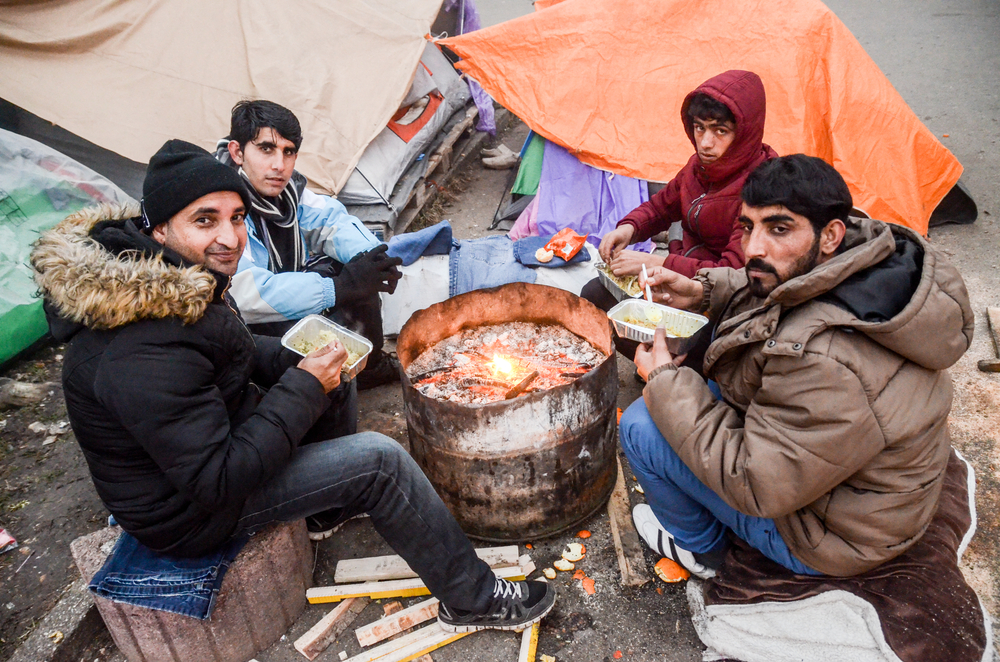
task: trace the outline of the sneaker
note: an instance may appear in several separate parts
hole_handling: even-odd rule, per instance
[[[639,534],[649,547],[655,552],[674,561],[696,576],[703,579],[709,579],[714,577],[726,554],[727,548],[703,554],[687,551],[676,544],[674,536],[661,525],[649,505],[645,504],[638,504],[633,510],[633,520]]]
[[[481,157],[486,158],[493,158],[512,155],[515,154],[505,145],[501,144],[493,148],[482,149],[480,152]]]
[[[311,541],[321,541],[328,538],[341,529],[341,528],[347,521],[368,516],[368,514],[364,513],[342,520],[340,516],[324,511],[305,518],[307,526],[308,536]]]
[[[497,578],[492,600],[486,612],[481,615],[450,608],[441,602],[438,617],[441,628],[447,632],[464,633],[486,629],[507,630],[521,630],[541,620],[554,606],[556,595],[556,589],[546,582],[536,581],[513,581]]]
[[[377,363],[372,366],[369,358],[369,365],[356,376],[358,391],[365,390],[400,381],[400,365],[397,358],[387,353],[382,353]]]
[[[343,522],[337,523],[324,517],[322,513],[316,515],[306,516],[306,521],[308,536],[311,541],[321,541],[326,539],[333,535],[343,524]]]

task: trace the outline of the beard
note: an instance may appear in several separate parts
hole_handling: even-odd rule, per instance
[[[765,298],[779,286],[792,279],[810,272],[817,266],[820,247],[819,236],[814,241],[808,253],[798,258],[792,266],[789,272],[783,275],[772,265],[759,258],[753,258],[747,262],[745,268],[748,278],[748,287],[751,294],[758,298]],[[773,281],[749,276],[750,269],[768,273],[773,275]]]

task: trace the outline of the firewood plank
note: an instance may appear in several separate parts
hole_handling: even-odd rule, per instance
[[[530,628],[526,628],[522,633],[521,642],[519,652],[518,662],[535,662],[536,656],[537,646],[539,631],[539,624],[535,623]]]
[[[336,567],[334,580],[337,584],[417,578],[417,575],[399,555],[383,556],[340,560]],[[492,567],[498,567],[518,565],[518,547],[514,545],[507,546],[477,549],[476,554]]]
[[[294,647],[309,660],[313,660],[321,653],[345,630],[365,608],[371,600],[365,597],[346,599],[294,642]]]
[[[335,602],[349,598],[365,596],[374,599],[384,598],[411,597],[431,594],[421,579],[417,578],[400,580],[368,582],[311,588],[306,591],[307,600],[313,604],[329,602]],[[521,580],[525,578],[524,571],[520,566],[497,568],[492,571],[499,577],[507,579]]]
[[[396,640],[384,643],[350,658],[345,662],[408,662],[472,633],[453,633],[442,630],[439,624],[436,622],[428,626],[407,634]]]
[[[623,469],[619,460],[618,465],[617,480],[607,507],[608,511],[614,545],[621,574],[622,586],[638,586],[652,580],[646,565],[640,539],[631,518],[630,505]]]
[[[392,636],[400,633],[428,620],[437,617],[439,601],[435,597],[399,611],[355,630],[358,641],[362,647],[372,646]]]

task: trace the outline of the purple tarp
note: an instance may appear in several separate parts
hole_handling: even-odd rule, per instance
[[[581,234],[590,234],[588,241],[597,247],[604,234],[615,228],[619,220],[648,199],[648,189],[645,181],[603,171],[584,164],[562,147],[546,140],[540,180],[537,213],[537,229],[539,235],[553,234],[568,226]],[[654,249],[652,242],[648,240],[629,247],[635,250],[650,252]]]

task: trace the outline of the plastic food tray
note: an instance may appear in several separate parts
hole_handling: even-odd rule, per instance
[[[301,352],[292,347],[292,343],[302,340],[310,341],[317,338],[321,331],[329,330],[334,332],[345,347],[354,352],[361,354],[360,358],[352,365],[345,364],[342,368],[342,377],[351,381],[366,365],[368,357],[373,348],[373,344],[362,336],[335,323],[320,315],[313,314],[305,317],[300,320],[282,336],[281,344],[292,351],[304,356]]]
[[[607,268],[606,264],[601,263],[596,265],[599,279],[604,286],[619,302],[630,299],[642,297],[641,292],[634,295],[630,294],[611,279],[608,275],[602,268]]]
[[[709,321],[705,316],[673,308],[639,299],[629,299],[618,304],[609,311],[608,315],[618,336],[646,344],[654,341],[654,329],[625,322],[626,317],[645,318],[645,311],[650,305],[663,312],[662,323],[667,330],[667,346],[672,355],[686,354],[696,344],[699,333]]]

